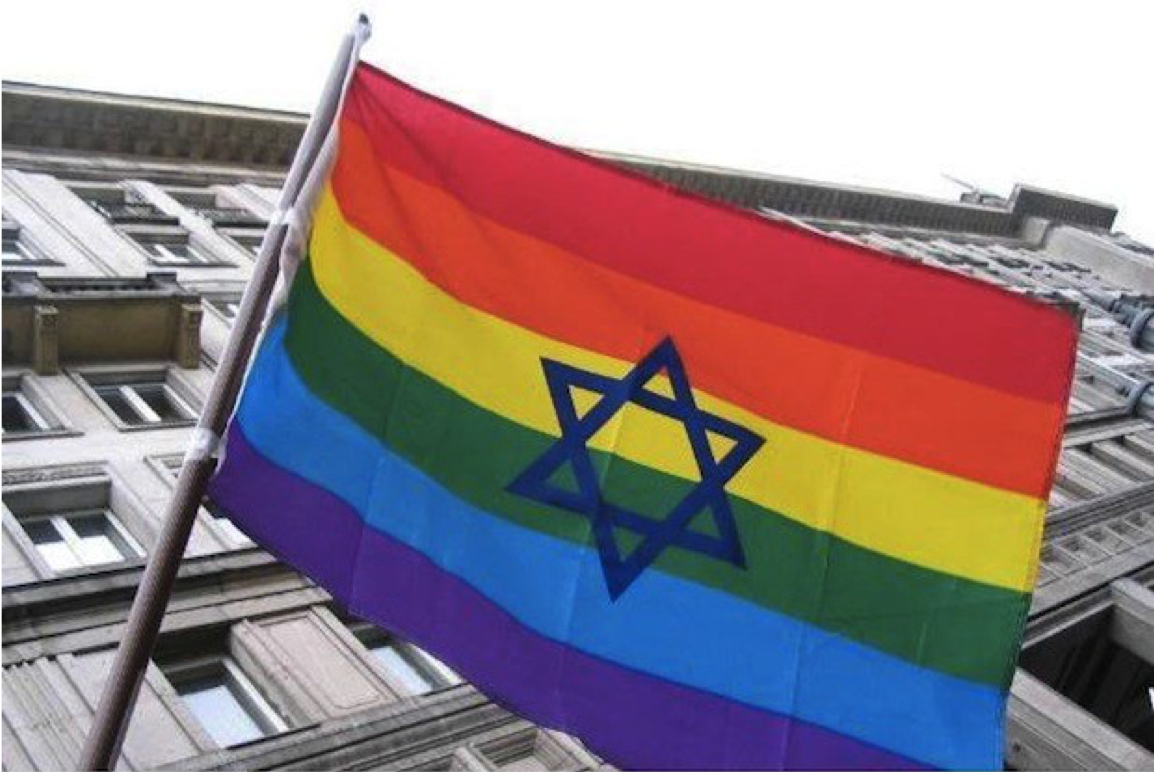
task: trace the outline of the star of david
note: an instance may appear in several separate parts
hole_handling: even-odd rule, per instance
[[[745,556],[725,486],[762,446],[764,439],[744,427],[698,408],[683,363],[671,338],[666,338],[619,380],[543,357],[542,367],[562,435],[507,486],[509,492],[585,516],[589,521],[610,597],[615,600],[668,548],[675,547],[744,568]],[[608,501],[603,494],[588,443],[629,402],[680,422],[685,430],[700,480],[666,512],[639,512]],[[580,416],[574,401],[574,388],[599,395],[597,402]],[[618,542],[615,529],[630,531],[641,539],[627,555]],[[567,466],[576,482],[575,490],[549,481]],[[710,441],[710,433],[731,440],[731,447],[718,458]],[[652,389],[649,383],[664,371],[673,397]],[[688,527],[698,517],[711,517],[713,534]]]

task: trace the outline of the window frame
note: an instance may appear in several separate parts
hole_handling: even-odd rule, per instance
[[[179,269],[224,268],[237,266],[237,262],[217,253],[194,232],[179,224],[122,223],[113,225],[114,229],[131,244],[149,265],[168,270]],[[153,246],[170,247],[179,246],[198,256],[194,259],[184,259],[172,254],[172,259],[166,259],[154,251]]]
[[[178,698],[182,707],[217,748],[231,749],[262,741],[282,734],[292,729],[289,721],[281,715],[232,655],[227,652],[216,652],[205,655],[157,663],[160,670]],[[185,693],[182,688],[197,680],[220,678],[223,685],[262,733],[261,736],[229,745],[224,745],[210,733],[207,727],[185,699]]]
[[[203,304],[215,314],[226,324],[230,326],[234,323],[238,314],[243,294],[229,293],[215,293],[202,295]],[[234,307],[229,316],[228,306]]]
[[[95,211],[98,211],[91,205],[95,202],[106,204],[120,204],[127,203],[128,192],[121,182],[112,182],[62,179],[61,181],[68,189],[74,195]]]
[[[401,694],[410,697],[423,697],[464,684],[464,679],[449,667],[418,647],[364,621],[349,621],[345,625],[363,648],[372,664],[393,688]],[[392,671],[375,653],[375,649],[386,646],[392,648],[402,660],[431,686],[423,692],[413,692],[401,677]]]
[[[0,519],[7,534],[38,582],[59,577],[86,576],[142,564],[149,551],[143,546],[140,518],[144,513],[130,495],[119,494],[120,503],[115,503],[114,487],[120,485],[99,465],[44,467],[38,470],[5,472],[5,495],[0,503]],[[81,563],[69,568],[55,568],[46,558],[30,534],[27,525],[56,517],[73,517],[97,514],[103,515],[119,538],[132,554],[123,554],[120,561],[101,563]],[[69,541],[56,523],[52,528],[65,542]],[[78,559],[77,551],[69,545],[70,552]],[[69,523],[68,530],[75,531]]]
[[[0,258],[0,265],[9,269],[18,269],[32,267],[60,265],[59,261],[49,258],[47,253],[34,239],[30,238],[24,227],[11,219],[4,212],[0,229],[0,241],[2,241],[3,253],[7,255],[9,246],[24,255],[23,260]]]
[[[0,441],[7,442],[67,436],[76,436],[80,434],[63,417],[61,410],[45,391],[37,376],[30,372],[20,371],[3,372],[1,393],[4,397],[13,396],[26,413],[33,413],[42,422],[42,428],[34,431],[0,432]]]
[[[0,259],[0,264],[12,267],[34,265],[39,262],[36,256],[22,241],[19,234],[11,235],[6,231],[3,237],[3,259]],[[15,252],[23,256],[18,259],[7,257]]]
[[[216,257],[210,252],[195,244],[190,234],[153,233],[145,231],[121,229],[145,255],[151,265],[166,268],[220,267],[229,263]],[[181,247],[189,254],[197,257],[183,257],[172,252],[171,247]],[[168,256],[157,254],[162,250]]]
[[[217,233],[224,237],[248,258],[253,260],[257,259],[267,229],[252,227],[224,226],[216,228]],[[253,247],[246,246],[244,240],[255,240]]]
[[[55,465],[4,469],[3,504],[3,527],[28,571],[38,583],[60,577],[92,576],[111,571],[131,570],[142,566],[149,549],[155,543],[154,514],[129,485],[104,463],[64,463]],[[131,557],[121,562],[104,564],[59,572],[49,566],[25,529],[24,524],[41,516],[75,514],[95,510],[107,511],[120,533],[127,535],[133,548],[139,550],[140,557]],[[14,586],[26,580],[16,579]]]
[[[143,431],[194,426],[203,403],[195,389],[168,363],[162,365],[154,364],[137,364],[121,366],[98,366],[67,369],[68,374],[87,396],[114,426],[121,431]],[[162,419],[133,388],[143,385],[160,385],[166,397],[183,417],[176,419]],[[131,389],[131,397],[122,395],[133,410],[141,414],[141,402],[149,409],[140,416],[144,419],[142,423],[131,423],[125,420],[105,399],[99,391],[113,386]],[[160,420],[148,421],[148,413]]]
[[[1062,718],[1062,723],[1099,723],[1099,729],[1115,733],[1126,741],[1144,747],[1143,740],[1133,735],[1126,709],[1137,703],[1143,707],[1147,720],[1154,720],[1154,704],[1146,705],[1142,688],[1152,683],[1154,664],[1119,633],[1113,617],[1120,611],[1116,582],[1125,581],[1149,587],[1154,576],[1148,568],[1134,573],[1116,575],[1102,587],[1105,597],[1092,604],[1075,604],[1070,614],[1040,619],[1026,630],[1017,666],[1020,674],[1061,698],[1071,715]],[[1006,763],[1012,765],[1021,761],[1014,753],[1008,753]],[[1104,688],[1103,684],[1112,683],[1115,688]]]
[[[55,576],[63,576],[120,566],[145,557],[144,549],[108,507],[98,508],[87,508],[58,513],[46,513],[17,518],[17,522],[42,561]],[[80,545],[81,540],[70,519],[100,515],[111,528],[117,538],[109,540],[121,555],[121,560],[93,563],[85,562]],[[48,521],[76,559],[77,565],[65,568],[55,568],[41,550],[38,543],[28,531],[28,524]],[[130,554],[125,554],[125,547]]]
[[[220,195],[210,187],[180,186],[165,186],[162,191],[183,207],[194,211],[201,208],[211,208],[216,206]]]
[[[0,429],[5,437],[11,435],[15,436],[38,435],[48,432],[53,428],[49,422],[36,408],[21,391],[4,389],[2,395],[4,399],[12,398],[28,419],[28,423],[32,424],[35,428],[30,430],[17,430],[10,432],[6,429]]]
[[[165,231],[180,230],[178,218],[164,211],[125,181],[113,182],[62,180],[67,188],[82,201],[106,223],[122,233],[134,229],[161,229]],[[117,207],[140,207],[141,211],[134,214],[116,211]]]
[[[113,388],[140,420],[140,423],[131,423],[132,426],[154,425],[174,422],[195,417],[191,407],[165,382],[144,382],[144,383],[104,384],[94,387],[94,392],[108,405],[108,401],[103,392]],[[152,387],[159,386],[161,392],[175,410],[182,415],[179,419],[168,419],[161,416],[141,394],[140,389],[145,386]],[[122,420],[126,420],[118,413]]]

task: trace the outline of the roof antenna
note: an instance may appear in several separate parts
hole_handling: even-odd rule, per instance
[[[961,202],[970,203],[988,204],[991,203],[1004,203],[1004,199],[997,194],[954,176],[943,172],[940,176],[952,183],[960,187],[964,190],[960,198]]]
[[[973,193],[979,193],[983,192],[979,187],[963,180],[959,178],[943,172],[940,176],[952,183],[963,188],[968,192]]]

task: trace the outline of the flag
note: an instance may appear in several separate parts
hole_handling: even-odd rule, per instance
[[[1076,323],[1065,312],[976,281],[701,199],[492,123],[360,64],[351,79],[338,122],[335,159],[315,203],[304,259],[251,367],[210,494],[241,529],[325,587],[340,603],[439,656],[492,698],[536,723],[575,734],[614,765],[650,768],[1002,768],[1006,700],[1037,568],[1044,510],[1061,436],[1074,358]]]

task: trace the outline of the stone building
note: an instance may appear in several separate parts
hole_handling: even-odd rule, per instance
[[[5,83],[3,96],[3,766],[9,771],[73,766],[190,433],[213,375],[283,172],[304,126],[301,115]],[[958,202],[617,156],[605,156],[657,178],[764,214],[801,219],[810,226],[1061,304],[1083,320],[1077,378],[1046,530],[1042,566],[1010,707],[1007,760],[1015,768],[1154,768],[1154,389],[1154,312],[1154,250],[1114,230],[1114,207],[1022,185],[1007,198],[974,191]],[[254,546],[206,501],[201,511],[124,749],[123,768],[269,768],[588,769],[600,763],[563,734],[541,730],[490,703],[435,659],[342,613],[322,591]]]

